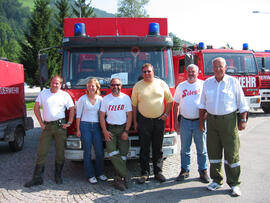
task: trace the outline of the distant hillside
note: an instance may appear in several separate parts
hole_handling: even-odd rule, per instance
[[[96,17],[116,17],[116,15],[111,13],[109,13],[105,11],[101,10],[97,8],[94,8],[94,11],[96,15]]]
[[[96,13],[96,17],[116,17],[116,15],[111,13],[109,13],[100,9],[96,8],[94,8],[94,12]],[[27,7],[31,9],[31,11],[34,7],[34,1],[32,0],[18,0],[21,4],[22,2],[22,6],[25,7]],[[74,0],[70,0],[70,4],[72,5],[74,4]],[[55,1],[56,0],[51,0],[51,4],[53,4]]]

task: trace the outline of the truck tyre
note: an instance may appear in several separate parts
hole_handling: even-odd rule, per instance
[[[270,113],[270,103],[262,103],[261,105],[262,109],[264,112],[265,113]]]
[[[13,152],[17,152],[22,150],[24,145],[24,141],[25,131],[23,127],[21,126],[17,126],[14,133],[14,141],[9,142],[9,146],[10,148]]]

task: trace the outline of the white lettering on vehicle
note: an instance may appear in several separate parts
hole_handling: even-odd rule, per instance
[[[267,76],[260,76],[260,79],[263,80],[270,80],[270,76],[266,75]]]
[[[10,94],[19,94],[19,87],[0,87],[0,93],[1,95]]]
[[[241,87],[245,88],[249,88],[256,87],[256,78],[254,77],[239,77],[239,80]]]

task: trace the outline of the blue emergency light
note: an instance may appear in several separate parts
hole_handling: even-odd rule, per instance
[[[248,43],[243,43],[243,50],[248,50],[249,48]]]
[[[77,36],[85,36],[86,35],[85,30],[85,24],[83,23],[76,23],[74,26],[74,35]]]
[[[270,52],[270,50],[265,50],[265,52]]]
[[[204,42],[199,42],[198,47],[198,49],[204,49],[205,47],[205,46]]]
[[[149,26],[149,35],[160,35],[159,24],[160,23],[150,23]]]

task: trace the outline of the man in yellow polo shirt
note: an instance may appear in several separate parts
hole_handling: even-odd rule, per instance
[[[138,183],[142,184],[149,179],[150,169],[149,165],[150,153],[150,146],[152,142],[152,159],[155,178],[157,180],[160,182],[165,182],[166,178],[162,174],[163,157],[162,146],[164,134],[165,125],[165,121],[172,107],[173,102],[173,98],[170,92],[168,85],[162,80],[154,77],[154,68],[151,64],[147,63],[142,66],[142,73],[143,79],[136,83],[133,89],[131,99],[132,100],[133,112],[134,129],[139,132],[140,142],[140,157],[141,177],[138,182]],[[164,98],[166,101],[166,108],[165,110],[164,103]]]

